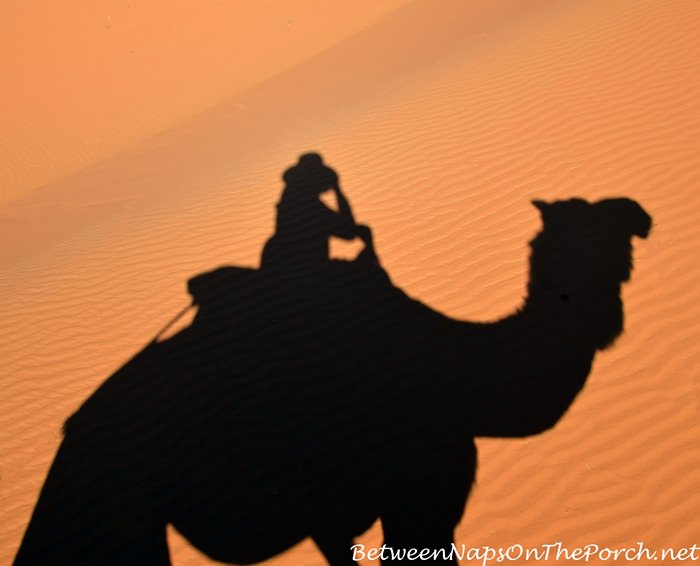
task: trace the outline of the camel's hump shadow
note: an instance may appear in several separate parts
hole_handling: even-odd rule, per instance
[[[536,202],[545,225],[532,243],[527,301],[516,313],[488,324],[454,320],[413,299],[393,284],[377,261],[329,262],[311,269],[282,272],[226,267],[192,278],[188,287],[200,309],[192,324],[166,341],[151,343],[109,378],[66,424],[66,435],[45,485],[16,564],[29,564],[38,556],[46,563],[167,563],[164,526],[172,523],[192,544],[215,559],[236,564],[264,560],[311,535],[332,564],[347,564],[351,541],[381,516],[387,544],[433,548],[448,546],[461,517],[476,469],[474,436],[523,436],[549,429],[562,416],[584,384],[596,351],[607,347],[622,330],[621,284],[630,278],[632,236],[647,236],[652,220],[634,200],[612,199],[593,204],[574,199],[550,204]]]

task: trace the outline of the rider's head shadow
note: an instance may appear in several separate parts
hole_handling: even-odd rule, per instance
[[[285,184],[285,193],[292,195],[301,195],[313,197],[317,197],[322,193],[338,186],[339,181],[337,172],[325,164],[321,156],[316,153],[307,153],[300,156],[297,163],[286,170],[283,174],[282,178]]]
[[[329,238],[334,237],[349,240],[360,238],[364,241],[365,249],[358,259],[376,260],[372,246],[371,232],[368,227],[356,223],[349,203],[341,190],[337,173],[325,164],[318,153],[308,153],[300,156],[297,163],[283,173],[284,188],[277,206],[277,212],[275,233],[267,242],[262,252],[261,266],[265,271],[287,274],[303,272],[310,269],[322,269],[329,264]],[[321,199],[321,195],[333,190],[337,206],[336,210],[329,208]]]

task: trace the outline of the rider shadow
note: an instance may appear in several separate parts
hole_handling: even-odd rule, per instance
[[[188,287],[199,312],[191,325],[164,341],[153,341],[108,379],[66,423],[66,434],[44,485],[15,564],[169,564],[165,527],[171,523],[191,544],[217,561],[246,564],[262,561],[311,536],[331,564],[353,564],[352,541],[381,517],[386,544],[396,549],[450,549],[455,528],[462,516],[476,470],[475,436],[519,437],[547,430],[557,422],[583,386],[596,351],[607,347],[622,330],[621,283],[630,279],[632,235],[645,237],[652,221],[636,202],[621,198],[593,204],[577,199],[551,204],[535,203],[542,213],[545,228],[533,241],[528,299],[518,313],[491,324],[455,321],[410,298],[393,284],[375,256],[370,229],[356,224],[334,172],[312,153],[284,173],[285,190],[279,203],[276,232],[265,246],[260,270],[227,266],[191,279]],[[353,261],[328,260],[328,236],[363,239],[366,249]],[[330,211],[318,197],[329,188],[336,193],[338,211]],[[456,563],[456,558],[438,555],[434,563]]]

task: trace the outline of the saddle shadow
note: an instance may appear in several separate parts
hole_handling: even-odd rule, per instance
[[[317,207],[318,194],[329,187],[341,195],[336,176],[314,153],[285,173],[286,189],[279,206],[277,231],[265,247],[261,269],[226,267],[190,279],[189,289],[199,310],[192,324],[167,340],[151,342],[99,387],[66,423],[65,435],[45,483],[14,564],[169,564],[165,527],[171,523],[191,544],[216,561],[248,565],[272,557],[311,536],[331,565],[354,564],[353,539],[381,517],[387,549],[427,549],[434,563],[457,564],[457,557],[449,554],[456,526],[462,518],[476,469],[475,436],[523,437],[554,427],[584,385],[596,352],[610,346],[624,328],[620,287],[632,274],[632,236],[647,237],[652,219],[635,201],[622,198],[589,203],[581,199],[535,204],[542,214],[543,230],[532,240],[527,298],[520,310],[496,322],[478,323],[451,319],[409,296],[393,284],[374,251],[370,230],[355,223],[345,196],[335,213]],[[366,248],[355,261],[328,260],[327,236],[362,237]],[[383,553],[384,564],[402,561],[388,550]]]

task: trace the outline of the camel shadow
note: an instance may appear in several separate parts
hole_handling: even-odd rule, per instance
[[[652,219],[635,201],[622,198],[591,203],[578,199],[552,203],[534,202],[542,213],[543,229],[532,241],[527,299],[518,311],[496,322],[477,323],[452,319],[409,297],[393,284],[379,262],[367,232],[353,229],[354,221],[338,228],[348,237],[366,236],[367,251],[354,261],[329,261],[321,251],[314,261],[292,259],[312,244],[296,240],[281,254],[279,240],[268,257],[284,256],[284,269],[275,260],[259,269],[224,267],[191,279],[188,287],[199,309],[192,324],[167,340],[151,342],[100,386],[67,422],[64,437],[41,493],[14,564],[169,564],[165,527],[171,523],[190,543],[216,561],[245,564],[262,561],[311,536],[330,564],[353,564],[352,541],[381,517],[387,549],[426,549],[435,553],[433,563],[458,563],[449,553],[455,528],[462,517],[476,470],[475,436],[523,437],[554,427],[584,385],[596,352],[610,346],[624,328],[620,285],[631,277],[632,236],[647,237]],[[384,552],[383,564],[401,560]]]

